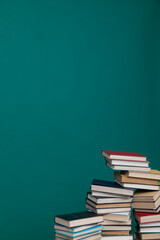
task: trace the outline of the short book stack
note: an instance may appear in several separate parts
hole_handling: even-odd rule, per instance
[[[101,238],[101,231],[103,226],[101,224],[103,221],[103,216],[100,216],[92,212],[86,211],[82,212],[81,212],[70,214],[60,215],[55,217],[55,222],[54,226],[55,234],[55,239],[58,240],[64,240],[62,239],[71,240],[78,240],[82,239],[87,240],[100,240]]]
[[[123,239],[128,240],[133,239],[131,235],[130,236],[131,226],[131,220],[130,216],[131,210],[131,206],[133,194],[133,190],[122,187],[118,184],[114,182],[100,180],[94,179],[91,186],[91,190],[92,191],[87,194],[86,204],[86,208],[87,208],[91,211],[98,214],[102,214],[104,220],[102,224],[103,226],[102,233],[103,239],[109,240],[112,239],[116,240]]]

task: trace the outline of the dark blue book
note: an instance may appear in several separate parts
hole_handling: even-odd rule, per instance
[[[64,226],[69,227],[73,227],[85,225],[89,224],[98,223],[102,222],[103,220],[103,216],[101,216],[89,211],[83,211],[85,212],[81,212],[75,213],[67,214],[55,216],[55,222]]]
[[[91,190],[94,191],[103,192],[107,193],[111,193],[123,195],[133,196],[134,190],[129,188],[125,188],[119,185],[118,183],[109,181],[99,180],[95,179],[92,181]]]

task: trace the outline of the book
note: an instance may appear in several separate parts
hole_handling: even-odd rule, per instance
[[[131,212],[129,211],[125,211],[127,212],[112,213],[105,214],[103,215],[104,221],[105,222],[106,220],[110,220],[115,221],[125,222],[129,221]]]
[[[130,207],[126,208],[128,207],[124,208],[119,208],[121,207],[117,208],[95,208],[89,204],[87,202],[86,204],[86,208],[94,212],[95,213],[99,214],[114,213],[115,211],[115,213],[129,211],[132,209]]]
[[[137,212],[134,211],[134,215],[133,213],[135,219],[139,222],[137,223],[148,223],[160,221],[160,212],[155,214],[151,213],[147,213]]]
[[[154,202],[139,202],[135,201],[135,203],[133,200],[132,206],[133,208],[140,209],[157,209],[159,207],[160,203],[160,197]]]
[[[138,153],[128,152],[116,151],[102,150],[101,153],[104,157],[106,157],[110,159],[119,159],[126,160],[124,159],[130,160],[145,161],[146,161],[146,156],[143,155]]]
[[[127,235],[129,236],[122,235],[124,236],[102,236],[102,240],[133,240],[133,236],[131,235]]]
[[[119,236],[124,235],[129,235],[129,231],[103,231],[102,234],[102,236],[108,236],[113,235],[118,236],[121,235]]]
[[[100,209],[104,208],[102,209],[107,208],[122,208],[131,207],[131,203],[115,203],[111,204],[113,203],[101,204],[97,204],[92,201],[88,199],[86,199],[86,203],[94,207],[95,208],[99,209],[102,208]]]
[[[96,234],[92,233],[93,234],[88,234],[81,236],[76,237],[72,238],[74,237],[64,236],[58,233],[55,233],[55,237],[57,238],[71,240],[78,240],[86,238],[84,239],[87,240],[100,239],[101,237],[101,231],[97,232]]]
[[[102,230],[103,226],[101,225],[102,226],[98,226],[93,228],[80,231],[75,233],[67,231],[59,230],[55,230],[55,232],[61,234],[65,236],[74,237],[72,238],[82,236],[90,233],[94,233],[98,232]]]
[[[149,213],[156,213],[160,212],[160,206],[156,209],[133,209],[137,212],[143,212],[146,213],[144,212]]]
[[[102,226],[101,225],[97,223],[95,224],[91,224],[78,227],[75,227],[69,228],[59,224],[54,224],[54,229],[58,230],[69,231],[74,233],[77,232],[87,229],[90,229],[98,226]]]
[[[139,178],[128,177],[127,175],[122,172],[120,173],[115,171],[114,174],[115,179],[119,181],[119,182],[128,183],[140,184],[149,185],[157,185],[157,186],[159,185],[158,180],[145,179]]]
[[[138,201],[138,202],[142,201],[143,202],[148,202],[146,201],[150,202],[155,201],[160,197],[160,190],[158,191],[148,191],[140,190],[136,190],[134,194],[133,200],[134,202]]]
[[[99,204],[103,204],[107,203],[105,204],[112,203],[131,203],[133,198],[130,197],[126,198],[114,198],[110,197],[112,198],[106,197],[108,198],[102,197],[98,197],[94,196],[93,197],[91,193],[88,193],[87,196],[88,199],[95,203]]]
[[[123,170],[136,171],[149,172],[150,170],[150,168],[148,167],[139,167],[125,166],[116,165],[112,165],[108,162],[106,162],[106,165],[112,169],[115,170]]]
[[[149,166],[149,162],[147,161],[138,161],[124,160],[115,160],[106,158],[104,159],[112,165],[128,166],[139,167],[147,167]]]
[[[138,228],[139,232],[140,233],[160,233],[160,227],[142,227]]]
[[[136,239],[146,240],[155,239],[153,240],[157,239],[160,239],[160,233],[136,233],[136,237],[138,237]]]
[[[154,226],[160,227],[160,222],[154,222],[150,223],[143,223],[141,224],[140,222],[139,226],[142,227],[156,227]],[[102,225],[104,224],[103,222]]]
[[[121,187],[120,185],[114,182],[108,181],[106,181],[94,179],[92,182],[91,189],[91,190],[105,192],[114,192],[114,194],[119,194],[124,195],[133,196],[134,189],[133,191],[133,189],[129,189]]]
[[[109,225],[111,226],[103,226],[103,231],[111,231],[109,230],[114,231],[112,230],[117,231],[130,231],[131,229],[131,225],[127,226],[123,225],[125,226],[121,225],[119,226],[115,225],[117,226],[112,225],[114,226]]]
[[[130,197],[126,195],[125,195],[110,193],[95,191],[91,191],[92,196],[103,197],[108,198],[112,197],[110,198],[123,198],[124,199]]]
[[[125,188],[130,188],[134,189],[134,188],[138,189],[153,190],[159,190],[159,186],[149,185],[139,184],[125,183],[119,182],[116,178],[115,180],[116,182]]]
[[[151,169],[150,172],[141,172],[131,171],[127,171],[126,174],[127,175],[130,177],[138,178],[153,179],[160,180],[160,171]]]
[[[115,225],[114,226],[126,225],[124,226],[128,225],[126,226],[131,225],[131,217],[129,220],[124,222],[125,221],[119,221],[107,220],[103,219],[105,220],[101,223],[103,224],[101,225],[106,226],[104,225],[109,226]]]
[[[74,227],[84,225],[96,223],[99,223],[103,221],[103,216],[96,216],[98,215],[94,213],[89,211],[83,211],[85,212],[81,212],[75,213],[67,214],[55,216],[55,223],[57,223],[63,225],[67,227]]]

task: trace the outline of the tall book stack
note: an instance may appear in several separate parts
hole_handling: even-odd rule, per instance
[[[148,173],[138,173],[138,177],[144,180],[145,181],[150,181],[150,185],[152,182],[153,186],[158,186],[158,190],[156,191],[136,190],[135,194],[134,195],[133,202],[134,216],[136,220],[137,224],[135,235],[135,239],[137,240],[152,239],[160,239],[160,195],[159,184],[158,180],[160,180],[160,172],[156,170],[152,170]]]
[[[131,228],[131,218],[130,218],[132,198],[134,192],[132,189],[128,189],[123,187],[116,183],[115,182],[105,181],[94,179],[91,186],[91,190],[92,191],[87,194],[86,204],[86,208],[87,208],[95,213],[103,215],[103,222],[102,237],[108,240],[112,239],[116,240],[123,239],[128,240],[133,239],[132,235],[130,234]]]

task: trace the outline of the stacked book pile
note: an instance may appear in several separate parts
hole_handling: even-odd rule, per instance
[[[58,240],[64,240],[62,239],[71,240],[78,240],[82,239],[87,240],[100,240],[101,238],[101,234],[103,217],[96,214],[92,212],[86,211],[82,212],[81,212],[70,214],[60,215],[55,217],[55,222],[54,226],[55,234],[55,239]]]
[[[133,239],[130,233],[131,229],[131,217],[130,219],[131,207],[132,199],[134,191],[130,189],[125,188],[114,182],[99,180],[94,179],[91,186],[91,190],[92,191],[87,194],[86,204],[86,208],[95,213],[103,215],[104,220],[102,224],[103,226],[102,232],[102,236],[107,240],[113,239],[116,240],[123,239],[128,240]]]
[[[135,194],[134,195],[133,202],[134,216],[137,222],[136,232],[135,235],[135,239],[139,240],[140,239],[160,239],[160,190],[154,191],[136,190]],[[158,180],[160,180],[160,172],[156,170],[151,170],[151,172],[147,174],[147,173],[143,174],[143,177],[139,174],[138,176],[143,178],[143,180],[148,181],[148,180],[153,184],[157,186],[159,184]]]

